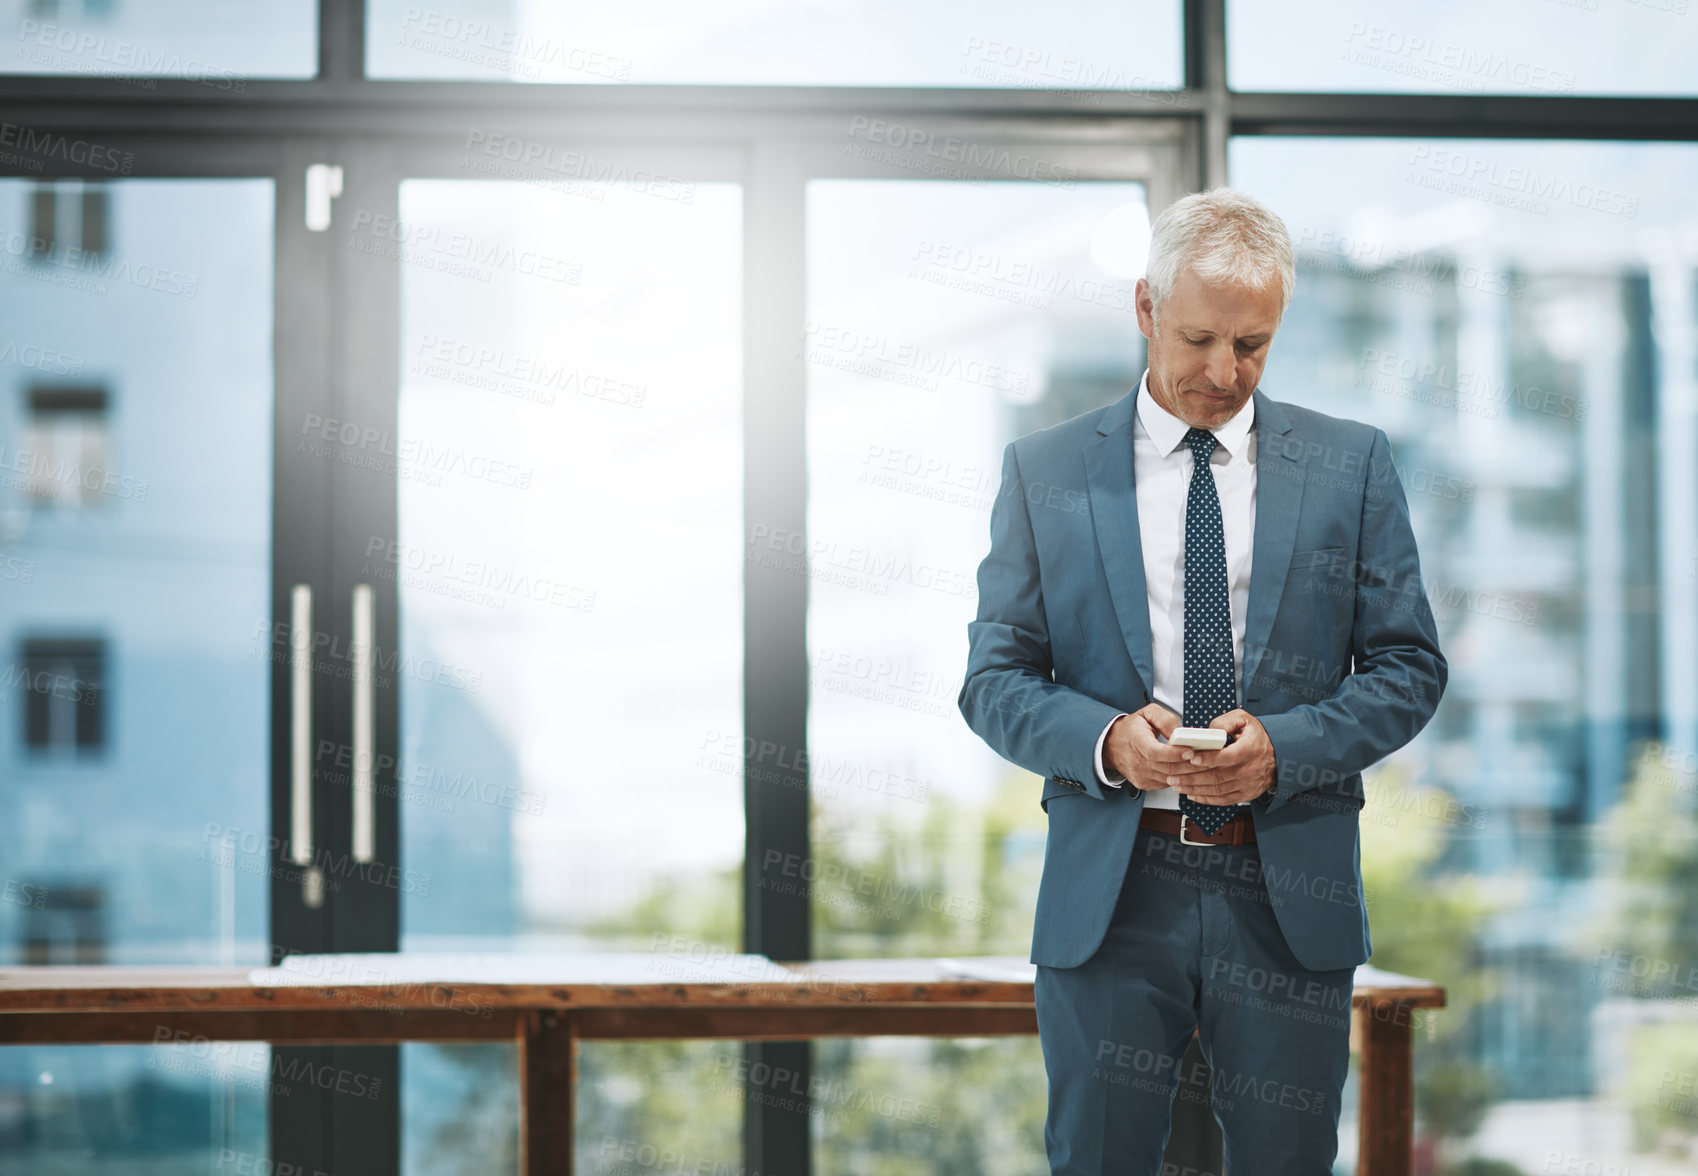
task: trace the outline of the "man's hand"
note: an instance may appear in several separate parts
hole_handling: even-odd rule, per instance
[[[1191,753],[1194,758],[1171,773],[1169,783],[1186,796],[1205,804],[1228,805],[1251,800],[1268,791],[1275,784],[1276,760],[1274,749],[1265,729],[1256,717],[1239,708],[1220,714],[1209,727],[1227,730],[1229,743],[1219,750],[1197,750]]]
[[[1193,766],[1194,749],[1174,747],[1160,741],[1157,736],[1167,737],[1181,725],[1180,718],[1173,710],[1158,702],[1151,702],[1139,710],[1115,721],[1110,728],[1102,750],[1105,766],[1125,776],[1129,783],[1142,790],[1154,790],[1168,787],[1170,777],[1197,769]]]

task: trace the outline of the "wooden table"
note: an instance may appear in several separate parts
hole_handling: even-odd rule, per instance
[[[579,1040],[704,1038],[786,1040],[833,1036],[909,1035],[934,1037],[1036,1034],[1031,964],[1014,956],[952,961],[928,958],[775,963],[762,957],[663,947],[655,952],[454,956],[388,955],[297,956],[277,968],[85,966],[0,969],[0,1044],[150,1044],[183,1037],[296,1045],[511,1041],[519,1048],[522,1171],[528,1176],[572,1173],[576,1045]],[[1442,987],[1363,965],[1355,980],[1351,1044],[1359,1059],[1359,1176],[1409,1176],[1413,1141],[1412,1010],[1445,1005]]]

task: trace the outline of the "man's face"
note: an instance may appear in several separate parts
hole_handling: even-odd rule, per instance
[[[1163,307],[1159,336],[1155,330],[1148,279],[1138,279],[1135,295],[1140,329],[1148,340],[1149,387],[1152,397],[1165,409],[1192,427],[1215,429],[1235,415],[1257,387],[1280,319],[1280,292],[1274,281],[1259,290],[1237,284],[1206,284],[1189,269],[1183,269]]]

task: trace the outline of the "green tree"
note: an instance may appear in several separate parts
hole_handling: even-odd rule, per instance
[[[1375,967],[1433,981],[1446,989],[1447,1005],[1441,1010],[1416,1010],[1416,1040],[1427,1044],[1416,1051],[1416,1112],[1442,1157],[1457,1151],[1478,1128],[1493,1098],[1490,1076],[1469,1056],[1463,1028],[1472,1012],[1496,990],[1494,978],[1475,965],[1476,947],[1481,925],[1506,898],[1494,898],[1478,878],[1441,874],[1439,863],[1450,841],[1471,829],[1481,812],[1435,787],[1413,784],[1399,764],[1386,764],[1366,777],[1366,802],[1360,818],[1361,861]],[[1458,1176],[1470,1160],[1460,1160],[1442,1169]]]
[[[1598,919],[1589,926],[1589,939],[1599,950],[1600,960],[1608,951],[1629,962],[1623,983],[1614,986],[1639,996],[1666,997],[1679,991],[1691,996],[1691,989],[1677,983],[1698,965],[1698,817],[1694,813],[1694,773],[1659,743],[1649,743],[1642,748],[1620,797],[1599,825],[1599,839],[1605,855],[1597,877],[1604,896]]]
[[[1643,1002],[1655,1019],[1627,1031],[1625,1084],[1613,1093],[1628,1107],[1636,1149],[1663,1149],[1685,1157],[1698,1141],[1698,1031],[1686,1008],[1698,997],[1691,979],[1698,974],[1698,817],[1694,813],[1694,775],[1689,762],[1655,742],[1642,746],[1619,799],[1600,824],[1599,839],[1604,855],[1597,877],[1604,897],[1586,938],[1595,947],[1600,987],[1617,998]]]

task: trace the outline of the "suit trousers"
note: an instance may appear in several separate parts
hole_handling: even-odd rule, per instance
[[[1276,922],[1273,904],[1290,879],[1269,890],[1256,846],[1192,846],[1140,826],[1108,930],[1095,955],[1076,968],[1037,967],[1035,998],[1041,1047],[1049,1085],[1045,1145],[1052,1176],[1160,1176],[1180,1067],[1194,1031],[1208,1066],[1212,1110],[1222,1130],[1225,1176],[1330,1176],[1337,1149],[1341,1094],[1347,1073],[1354,967],[1319,972],[1298,964]]]

